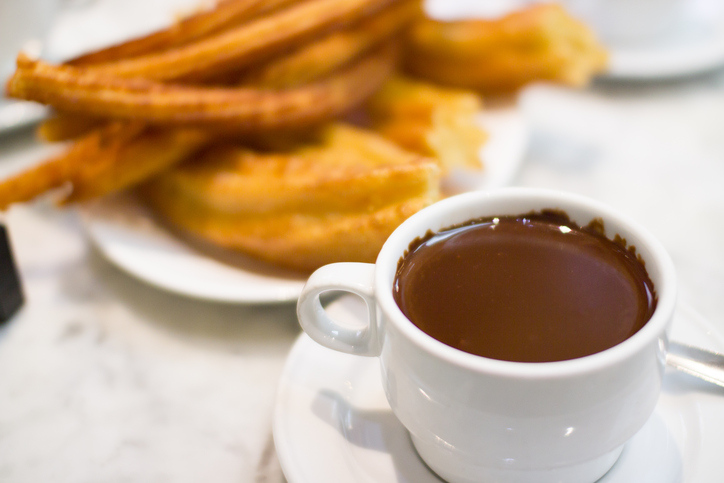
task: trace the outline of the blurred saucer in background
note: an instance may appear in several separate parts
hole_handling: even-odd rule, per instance
[[[603,78],[627,80],[657,80],[688,76],[703,73],[724,65],[724,2],[717,0],[697,0],[685,2],[679,23],[666,35],[657,37],[643,42],[612,44],[607,46],[610,52],[610,64]]]

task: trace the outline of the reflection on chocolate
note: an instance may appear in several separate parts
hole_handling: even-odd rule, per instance
[[[626,249],[623,239],[609,240],[602,235],[601,220],[596,220],[585,227],[579,227],[562,212],[547,210],[540,213],[473,220],[414,241],[398,267],[394,288],[394,297],[402,312],[419,328],[441,342],[461,350],[489,358],[523,362],[545,362],[572,359],[603,351],[631,337],[650,319],[656,304],[654,288],[642,262],[636,256],[633,247]]]

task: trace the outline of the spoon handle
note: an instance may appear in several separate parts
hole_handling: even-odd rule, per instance
[[[724,387],[724,354],[717,353],[675,342],[670,342],[669,347],[669,351],[666,357],[666,363],[671,367],[714,384]]]

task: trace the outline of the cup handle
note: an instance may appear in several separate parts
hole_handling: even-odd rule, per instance
[[[297,314],[303,330],[316,342],[331,349],[352,354],[366,356],[379,356],[380,346],[377,336],[377,326],[376,305],[374,293],[374,281],[375,265],[366,263],[334,263],[320,268],[310,276],[302,291],[297,304]],[[328,291],[343,291],[352,293],[362,298],[368,307],[367,322],[363,327],[351,327],[335,320],[328,315],[321,304],[320,295]]]

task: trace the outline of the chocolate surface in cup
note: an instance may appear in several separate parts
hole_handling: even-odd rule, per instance
[[[603,351],[629,338],[646,324],[656,307],[655,290],[643,263],[621,237],[611,240],[603,236],[602,222],[596,219],[584,227],[577,226],[563,213],[552,209],[537,213],[477,219],[415,240],[399,263],[393,288],[395,300],[402,311],[416,326],[437,340],[461,350],[488,358],[521,362],[550,362],[577,358]]]

